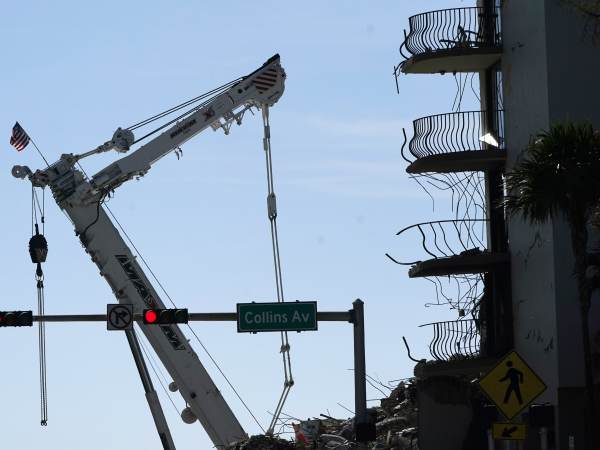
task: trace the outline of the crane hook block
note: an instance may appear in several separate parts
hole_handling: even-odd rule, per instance
[[[31,259],[33,263],[42,263],[46,261],[48,251],[48,247],[47,242],[44,236],[39,233],[39,229],[37,224],[35,225],[36,233],[30,240],[29,243],[29,251]]]

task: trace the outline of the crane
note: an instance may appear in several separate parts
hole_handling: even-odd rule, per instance
[[[97,266],[119,303],[133,304],[135,314],[147,308],[165,308],[164,303],[103,207],[103,200],[123,183],[144,176],[157,161],[206,129],[221,130],[228,134],[233,123],[241,124],[245,113],[252,108],[267,109],[278,101],[283,93],[286,74],[280,63],[280,57],[276,54],[255,71],[193,100],[202,101],[159,129],[136,140],[133,130],[191,104],[186,103],[128,128],[118,128],[109,141],[87,152],[80,154],[63,154],[58,161],[33,173],[27,166],[13,166],[12,174],[17,178],[29,179],[35,187],[49,187],[57,204],[69,217],[86,252]],[[216,447],[222,449],[247,435],[181,330],[177,325],[163,325],[156,327],[138,324],[166,369],[196,419],[197,418]],[[165,450],[174,448],[166,422],[145,367],[133,331],[126,334],[146,390],[146,396]],[[149,141],[88,178],[76,166],[81,159],[112,150],[125,154],[137,143],[151,137]]]

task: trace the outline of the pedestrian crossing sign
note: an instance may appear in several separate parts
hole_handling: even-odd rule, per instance
[[[480,379],[479,384],[482,390],[497,407],[509,421],[522,411],[534,400],[546,390],[546,385],[537,374],[533,371],[516,351],[511,351],[505,356],[484,376]]]

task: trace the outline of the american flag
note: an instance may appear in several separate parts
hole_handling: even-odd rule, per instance
[[[25,131],[17,121],[12,130],[12,135],[10,139],[10,144],[12,145],[19,151],[23,150],[30,142],[30,138]]]

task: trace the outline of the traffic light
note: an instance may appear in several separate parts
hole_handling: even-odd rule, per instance
[[[145,309],[143,312],[143,320],[144,324],[167,324],[188,323],[188,309]]]
[[[32,311],[0,311],[0,327],[11,327],[32,326],[33,320],[32,315]]]

